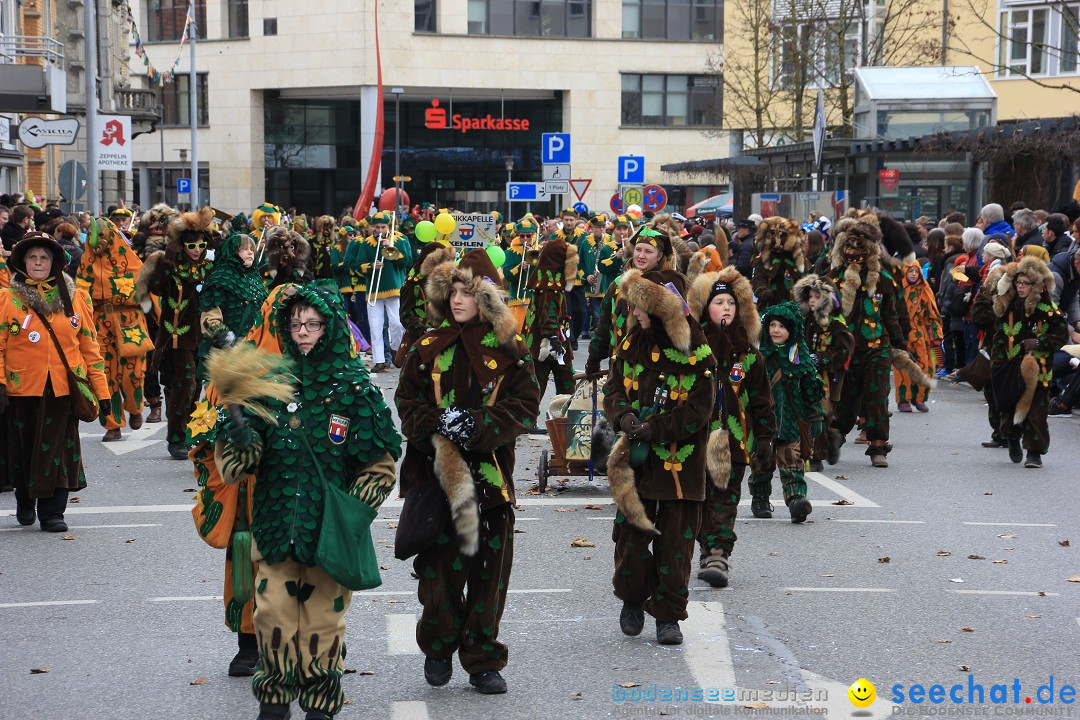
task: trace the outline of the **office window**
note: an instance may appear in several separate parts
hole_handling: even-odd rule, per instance
[[[248,0],[228,0],[228,32],[230,38],[247,38],[249,35],[249,29]]]
[[[622,0],[623,37],[637,39],[715,41],[723,37],[723,0]]]
[[[414,32],[433,33],[437,32],[436,23],[436,0],[414,0]],[[470,2],[470,20],[471,18],[472,9]]]
[[[174,82],[165,85],[163,89],[163,127],[185,127],[190,126],[190,98],[189,93],[190,75],[177,75]],[[208,73],[198,73],[197,77],[198,91],[198,126],[203,127],[209,126],[208,99]]]
[[[278,32],[278,27],[277,18],[263,18],[263,36],[276,36]]]
[[[628,126],[698,127],[715,126],[720,125],[721,91],[720,79],[714,76],[622,74],[622,124]]]
[[[182,35],[186,20],[186,15],[189,4],[188,0],[149,0],[148,8],[149,12],[147,35],[147,42],[159,42],[179,40]],[[195,12],[196,38],[205,39],[206,35],[206,0],[195,0]]]
[[[550,37],[591,37],[592,0],[468,0],[469,33],[479,35],[535,36]]]

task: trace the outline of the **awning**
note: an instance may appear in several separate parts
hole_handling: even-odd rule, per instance
[[[733,212],[733,195],[729,193],[713,196],[694,205],[687,209],[686,216],[690,217],[701,216],[699,217],[730,216]]]

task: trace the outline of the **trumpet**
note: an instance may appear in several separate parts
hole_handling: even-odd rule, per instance
[[[391,226],[387,236],[379,236],[376,241],[376,253],[373,265],[373,275],[367,291],[367,306],[372,307],[376,306],[379,284],[380,286],[385,261],[401,260],[404,256],[402,252],[391,244],[390,246],[384,246],[384,242],[388,240],[392,243],[396,235],[396,226],[397,220],[395,212],[391,212]]]

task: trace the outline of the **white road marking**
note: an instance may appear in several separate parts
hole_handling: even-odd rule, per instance
[[[1051,597],[1056,597],[1061,595],[1058,593],[1050,592],[1028,591],[981,590],[950,590],[949,592],[960,594],[985,595],[1023,596],[1033,596],[1038,597],[1042,596]]]
[[[113,524],[111,525],[89,525],[83,526],[73,525],[69,526],[69,530],[94,529],[136,528],[153,527],[160,527],[160,524]],[[16,528],[0,528],[0,532],[7,532],[20,531],[31,528],[14,527]]]
[[[392,711],[391,720],[428,720],[429,716],[426,703],[422,701],[398,701],[392,703],[391,707]]]
[[[140,513],[183,512],[191,512],[194,502],[183,504],[155,505],[116,506],[90,506],[68,507],[65,511],[65,515],[81,514]]]
[[[46,601],[15,603],[6,603],[0,604],[0,608],[13,608],[36,607],[61,606],[74,605],[82,605],[99,604],[98,600],[62,600],[60,601]]]
[[[404,591],[362,591],[354,592],[352,596],[371,596],[375,597],[388,596],[407,596],[416,594],[416,590],[408,590]],[[574,589],[564,589],[540,588],[538,589],[512,589],[508,590],[508,594],[544,594],[567,593],[572,593]]]
[[[211,595],[213,596],[180,596],[168,597],[170,596],[148,598],[147,602],[181,602],[204,601],[218,601],[223,600],[223,596]]]
[[[687,606],[688,618],[680,623],[685,639],[683,647],[685,658],[698,687],[734,688],[737,686],[733,662],[727,634],[723,604],[719,602],[690,601]]]
[[[897,592],[893,589],[885,588],[835,587],[783,587],[779,589],[783,591],[804,592],[841,592],[864,593],[888,593]]]
[[[122,430],[123,437],[121,441],[102,443],[106,448],[118,456],[125,455],[164,442],[166,438],[153,438],[158,432],[167,427],[167,423],[157,423],[153,424],[147,424],[138,430],[132,431],[126,429]],[[95,439],[100,442],[100,433],[80,432],[80,439]]]
[[[902,520],[874,519],[848,519],[828,518],[829,522],[850,523],[867,523],[890,524],[926,524],[926,521]]]
[[[973,526],[990,526],[1013,527],[1057,527],[1057,524],[1031,523],[1005,522],[968,522],[966,521],[961,524]]]
[[[807,480],[812,480],[852,503],[849,507],[864,507],[877,508],[881,506],[859,494],[842,484],[818,472],[809,472],[804,475]]]
[[[574,591],[571,589],[513,589],[508,590],[508,594],[543,594],[566,593],[570,593]]]
[[[386,614],[388,654],[393,655],[408,655],[421,654],[415,638],[417,617],[414,613],[402,613],[400,614]]]

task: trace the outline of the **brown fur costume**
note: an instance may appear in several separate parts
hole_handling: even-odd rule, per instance
[[[1041,302],[1048,301],[1055,286],[1055,280],[1046,263],[1036,257],[1024,257],[1018,262],[1009,263],[996,269],[1000,271],[994,288],[993,309],[995,315],[1001,319],[1005,316],[1017,295],[1014,283],[1017,275],[1024,275],[1032,284],[1028,295],[1024,300],[1024,314],[1029,317]],[[1020,425],[1026,418],[1030,410],[1039,379],[1040,368],[1037,359],[1028,352],[1021,361],[1020,373],[1024,383],[1024,389],[1014,408],[1013,425]]]
[[[842,218],[835,227],[834,242],[830,254],[830,263],[833,270],[846,267],[841,289],[842,309],[845,318],[850,318],[859,289],[862,285],[861,266],[857,264],[850,264],[845,260],[844,253],[850,249],[856,249],[865,252],[866,256],[864,263],[867,269],[866,290],[868,295],[876,294],[882,266],[880,252],[881,233],[877,225],[850,218]]]
[[[165,249],[169,224],[180,214],[177,210],[164,203],[158,203],[142,214],[136,234],[131,244],[141,256],[145,257],[154,252]]]
[[[311,245],[302,235],[284,226],[278,225],[266,228],[261,239],[265,247],[267,265],[266,273],[271,280],[276,280],[279,275],[296,280],[304,278],[307,274],[307,264],[311,256]]]
[[[179,262],[183,248],[183,243],[202,239],[209,243],[212,237],[215,212],[211,207],[207,206],[199,210],[175,215],[168,224],[167,241],[163,250],[148,252],[143,265],[136,279],[136,287],[140,304],[144,312],[149,312],[152,306],[149,284],[159,265],[163,265],[167,268],[175,268]],[[201,257],[205,258],[206,253],[205,248]]]
[[[804,314],[808,314],[812,312],[817,323],[823,327],[828,324],[831,313],[837,302],[835,287],[828,279],[814,274],[810,274],[805,276],[796,283],[793,289],[793,300],[797,303]],[[815,306],[811,307],[811,291],[816,291],[821,295]]]
[[[806,271],[801,228],[796,221],[786,218],[774,217],[765,218],[757,227],[755,238],[755,250],[767,264],[774,252],[785,252],[791,256],[795,264],[796,269],[801,273]]]
[[[761,322],[753,300],[753,292],[750,282],[733,267],[726,267],[717,272],[706,273],[696,278],[689,292],[688,303],[692,317],[699,318],[703,324],[709,321],[706,307],[713,288],[718,283],[723,283],[731,287],[736,300],[737,310],[737,322],[743,329],[751,346],[756,349],[760,344]],[[730,484],[731,464],[729,431],[722,425],[710,433],[706,449],[706,459],[707,469],[713,483],[719,489],[726,490]]]

